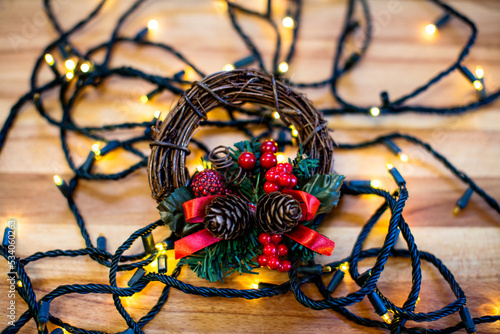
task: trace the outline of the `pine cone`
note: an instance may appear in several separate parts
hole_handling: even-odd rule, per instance
[[[272,234],[282,234],[290,231],[298,224],[299,220],[302,216],[302,211],[299,202],[289,195],[278,192],[274,192],[264,195],[260,198],[257,204],[256,215],[256,222],[264,232]]]
[[[208,230],[217,237],[225,239],[233,239],[242,235],[247,231],[251,224],[253,214],[250,210],[249,204],[239,197],[232,195],[225,196],[217,196],[206,209],[206,215],[204,218],[203,222]]]

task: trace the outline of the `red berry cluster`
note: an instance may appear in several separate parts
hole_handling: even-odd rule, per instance
[[[268,193],[285,189],[289,189],[294,188],[297,184],[297,177],[292,174],[293,166],[289,163],[281,163],[274,167],[273,167],[267,171],[265,175],[266,181],[264,185],[264,192]]]
[[[213,195],[223,195],[230,192],[225,188],[224,179],[222,175],[216,171],[211,169],[207,169],[197,174],[192,179],[191,187],[196,197],[206,196]]]
[[[285,257],[288,253],[288,248],[285,244],[280,244],[283,238],[282,234],[277,234],[271,235],[267,233],[261,233],[258,237],[259,243],[264,246],[263,250],[263,254],[258,256],[257,261],[261,267],[267,266],[269,269],[276,270],[276,269],[280,272],[288,272],[291,268],[291,262],[280,257]]]

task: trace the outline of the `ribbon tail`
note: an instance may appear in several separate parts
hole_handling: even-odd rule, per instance
[[[211,232],[206,229],[202,230],[187,236],[179,240],[175,241],[175,258],[176,260],[192,254],[221,240],[223,240],[214,236]]]
[[[310,249],[320,254],[329,256],[332,254],[335,244],[332,240],[313,230],[300,224],[291,231],[285,234],[293,240]]]

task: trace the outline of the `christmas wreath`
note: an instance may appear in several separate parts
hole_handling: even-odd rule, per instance
[[[159,203],[158,207],[162,219],[171,230],[175,241],[175,257],[188,266],[200,277],[213,281],[220,280],[232,273],[255,273],[254,269],[263,266],[285,272],[292,266],[286,257],[291,254],[303,262],[311,260],[316,254],[331,255],[335,245],[333,241],[315,231],[323,215],[331,211],[339,199],[339,191],[344,178],[333,171],[333,154],[334,142],[328,133],[327,122],[305,97],[293,91],[283,82],[273,76],[254,70],[247,69],[216,73],[193,85],[181,98],[163,122],[159,121],[153,129],[150,145],[152,149],[148,164],[149,180],[153,196]],[[295,160],[279,161],[278,144],[272,139],[261,141],[254,139],[236,143],[231,148],[221,145],[214,148],[203,163],[203,169],[198,171],[191,177],[185,165],[186,157],[190,152],[188,145],[200,122],[206,119],[208,112],[220,106],[240,108],[247,103],[274,110],[285,125],[296,130],[298,151]]]

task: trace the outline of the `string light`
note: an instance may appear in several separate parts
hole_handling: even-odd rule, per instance
[[[225,66],[224,64],[223,70],[226,71],[231,71],[235,69],[235,67],[231,64],[226,64]]]
[[[281,62],[278,67],[280,72],[282,73],[286,73],[288,71],[289,67],[288,63],[286,62]]]
[[[284,155],[279,153],[279,154],[276,155],[277,163],[283,163],[285,161],[285,157]]]
[[[456,205],[453,211],[454,214],[457,214],[466,207],[474,191],[473,191],[472,187],[468,187],[466,190],[458,200],[457,199]]]
[[[426,33],[430,35],[434,35],[435,34],[437,29],[435,25],[433,24],[428,24],[425,28]]]
[[[46,54],[45,54],[44,58],[48,65],[49,64],[50,66],[54,65],[55,61],[52,55],[48,53]]]
[[[16,284],[18,288],[22,288],[23,286],[23,284],[21,280],[17,280],[16,283]]]
[[[148,96],[147,95],[143,95],[140,97],[140,101],[144,104],[146,104],[149,100]]]
[[[296,129],[294,125],[290,125],[291,133],[293,137],[298,137],[299,133],[297,129]]]
[[[476,66],[475,72],[477,79],[483,79],[484,75],[484,71],[482,67],[480,66]]]
[[[433,35],[438,31],[436,30],[444,26],[449,20],[451,18],[450,14],[446,13],[440,17],[432,24],[428,24],[425,28],[426,33],[429,35]]]
[[[483,85],[482,84],[479,80],[475,80],[473,83],[475,89],[477,90],[481,90],[483,89]]]
[[[90,66],[89,64],[85,62],[86,63],[82,63],[80,67],[81,72],[86,73],[90,70]]]
[[[155,119],[159,119],[161,114],[161,111],[157,110],[159,111],[155,111],[154,113],[154,117]]]
[[[375,179],[370,182],[371,187],[375,188],[379,188],[381,186],[381,182],[379,180]]]
[[[92,145],[91,149],[94,153],[97,156],[101,155],[101,149],[100,151],[101,145],[99,142],[97,142]]]
[[[148,26],[147,24],[149,30],[154,30],[158,29],[159,25],[157,21],[155,19],[151,19],[150,21],[149,19]]]
[[[293,18],[287,16],[283,18],[282,23],[283,26],[288,29],[293,29],[293,28],[295,24]]]
[[[203,165],[198,165],[197,168],[198,172],[201,172],[205,170],[203,169],[205,169]]]
[[[76,68],[76,64],[74,60],[70,59],[69,59],[65,61],[65,66],[68,71],[72,71]]]
[[[63,181],[64,182],[60,176],[58,175],[54,175],[53,177],[54,183],[58,186],[59,186],[63,185]]]
[[[400,160],[404,162],[408,162],[409,159],[407,155],[402,152],[402,151],[392,140],[388,139],[384,141],[384,143],[389,150],[400,158]]]
[[[280,119],[280,114],[276,111],[274,112],[273,113],[273,118],[276,119]]]
[[[65,74],[67,80],[72,80],[74,77],[74,73],[70,71],[66,72],[66,76]]]
[[[373,107],[371,108],[370,109],[370,114],[375,117],[378,116],[379,116],[380,112],[380,109],[377,107]]]

